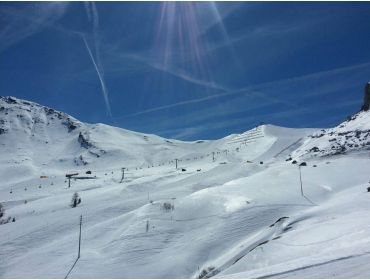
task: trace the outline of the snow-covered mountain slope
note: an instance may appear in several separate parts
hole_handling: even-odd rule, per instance
[[[215,141],[204,141],[186,142],[138,133],[102,124],[89,124],[83,123],[66,114],[32,102],[22,100],[12,97],[0,97],[0,128],[1,144],[0,151],[9,157],[1,159],[4,165],[12,163],[19,165],[23,174],[31,174],[38,172],[41,176],[47,170],[54,169],[53,172],[65,172],[69,169],[78,170],[100,169],[101,166],[109,166],[113,168],[128,167],[141,168],[169,164],[176,159],[187,162],[203,159],[207,157],[227,158],[234,161],[241,161],[244,157],[254,161],[274,145],[279,149],[282,139],[288,144],[297,138],[309,134],[308,130],[297,131],[269,126],[261,126],[252,131],[238,135],[234,135]],[[2,174],[9,174],[10,170],[4,169]],[[248,149],[253,143],[253,149]]]
[[[99,159],[99,166],[104,161],[108,163],[114,157],[121,157],[128,165],[132,162],[139,163],[149,163],[163,154],[168,149],[179,142],[164,139],[154,135],[146,135],[112,127],[101,124],[92,125],[79,122],[71,116],[31,102],[20,100],[13,97],[0,97],[0,103],[2,146],[8,149],[6,152],[16,156],[24,156],[24,161],[31,160],[30,164],[37,168],[44,166],[60,168],[73,166],[92,165]],[[31,152],[42,150],[37,156],[32,156]],[[131,149],[133,144],[136,149]],[[149,154],[148,159],[145,154]]]
[[[4,278],[64,278],[77,258],[79,217],[83,215],[81,256],[68,277],[75,278],[245,278],[252,277],[294,278],[370,277],[368,265],[370,258],[370,228],[367,221],[370,213],[370,196],[367,192],[370,162],[369,151],[361,145],[351,153],[317,156],[305,151],[318,144],[323,150],[328,136],[340,134],[343,127],[323,130],[329,135],[320,138],[320,142],[311,136],[319,133],[312,129],[293,129],[264,125],[248,131],[213,141],[208,140],[186,142],[133,132],[100,124],[85,124],[67,115],[28,101],[3,96],[0,100],[0,173],[2,180],[0,187],[0,201],[5,209],[5,217],[15,217],[16,221],[0,225],[0,276]],[[347,131],[365,131],[370,119],[369,112],[361,112],[351,121],[345,123]],[[70,189],[64,175],[69,172],[77,172],[91,180],[72,180]],[[69,204],[74,192],[78,192],[83,202],[72,209]],[[285,159],[289,157],[306,162],[306,166],[298,167]],[[362,132],[360,140],[365,143],[370,138]],[[125,178],[121,181],[121,167],[126,167]]]
[[[323,129],[307,137],[302,146],[293,153],[293,157],[308,157],[327,156],[341,154],[346,154],[365,150],[370,150],[370,125],[369,112],[362,111],[350,117],[344,122],[333,128],[327,129]]]

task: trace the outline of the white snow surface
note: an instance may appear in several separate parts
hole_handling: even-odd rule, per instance
[[[81,256],[70,274],[69,278],[196,278],[200,276],[219,278],[370,278],[370,196],[368,192],[370,159],[369,144],[370,112],[361,112],[338,126],[330,129],[296,129],[265,125],[217,140],[206,140],[187,142],[134,132],[101,124],[85,124],[68,115],[37,104],[12,97],[0,97],[0,202],[5,208],[5,217],[14,217],[16,221],[0,225],[0,278],[64,278],[76,260],[79,234],[79,216],[83,215],[81,246]],[[65,176],[69,172],[94,179],[72,180],[70,189]],[[70,207],[71,198],[76,191],[83,201],[75,208]],[[174,207],[167,212],[162,206],[167,202]],[[333,141],[347,148],[331,148]],[[125,167],[125,178],[121,181],[121,167]],[[304,195],[301,194],[300,170]],[[305,160],[306,166],[297,166]]]

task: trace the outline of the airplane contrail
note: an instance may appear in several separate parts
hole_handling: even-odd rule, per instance
[[[105,84],[104,79],[104,73],[100,58],[100,47],[99,42],[97,37],[99,25],[99,21],[98,12],[96,6],[94,2],[85,2],[85,8],[88,19],[92,23],[93,31],[92,29],[94,42],[95,52],[95,59],[90,48],[88,44],[85,36],[83,34],[83,40],[91,58],[98,75],[101,85],[104,99],[106,106],[107,111],[110,117],[112,117],[111,109],[109,101],[108,91]]]
[[[107,88],[106,88],[104,80],[99,68],[96,63],[90,48],[84,35],[81,35],[86,47],[91,59],[93,63],[100,81],[101,86],[104,99],[107,111],[109,116],[112,117],[111,109],[109,101],[108,92]]]
[[[115,118],[116,119],[122,119],[142,115],[167,109],[179,107],[190,104],[194,103],[198,103],[227,96],[231,96],[241,94],[248,94],[265,99],[269,99],[273,101],[291,106],[296,108],[298,106],[296,104],[282,100],[272,96],[268,96],[259,91],[259,90],[275,86],[282,86],[286,85],[290,83],[300,82],[311,79],[317,79],[322,77],[327,76],[344,73],[347,71],[364,68],[370,67],[370,61],[365,63],[347,66],[325,71],[318,72],[296,77],[286,79],[263,83],[239,89],[227,91],[222,93],[209,96],[174,103],[157,107],[149,108],[148,109]],[[315,93],[310,93],[309,96],[315,95]]]
[[[88,17],[88,19],[90,22],[92,17],[91,13],[92,14],[90,10],[90,2],[84,2],[85,10]]]
[[[100,46],[98,38],[99,20],[98,11],[94,2],[91,2],[91,10],[93,26],[93,33],[94,41],[95,53],[96,63],[98,66],[101,72],[102,76],[104,76],[104,70],[101,63],[100,54]]]

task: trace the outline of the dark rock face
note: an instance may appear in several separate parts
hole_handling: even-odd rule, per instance
[[[308,151],[311,152],[318,152],[321,150],[319,148],[315,146],[315,147],[312,148]],[[330,141],[330,140],[329,139],[329,141]]]
[[[78,127],[80,126],[74,122],[69,118],[67,118],[66,121],[63,122],[63,124],[67,126],[68,130],[68,132],[70,132],[77,128]]]
[[[5,101],[6,102],[9,104],[17,104],[17,100],[12,97],[8,96],[9,97],[3,97],[3,98]]]
[[[88,149],[89,148],[93,146],[84,135],[80,132],[78,138],[78,142],[80,143],[81,147]]]
[[[363,105],[361,109],[365,111],[368,111],[370,107],[370,82],[368,82],[365,87],[364,92],[364,100]]]

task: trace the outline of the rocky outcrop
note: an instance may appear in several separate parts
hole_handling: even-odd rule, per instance
[[[306,157],[329,156],[348,153],[353,151],[370,150],[370,112],[366,112],[362,111],[350,117],[345,121],[336,127],[328,129],[323,129],[318,131],[314,134],[308,136],[304,144],[294,152],[294,157]]]
[[[364,94],[364,98],[363,103],[362,110],[367,111],[369,110],[370,106],[370,82],[369,82],[365,85]]]
[[[80,131],[78,138],[78,142],[80,143],[81,147],[88,149],[94,146],[93,145],[88,139],[88,136],[84,136]]]

